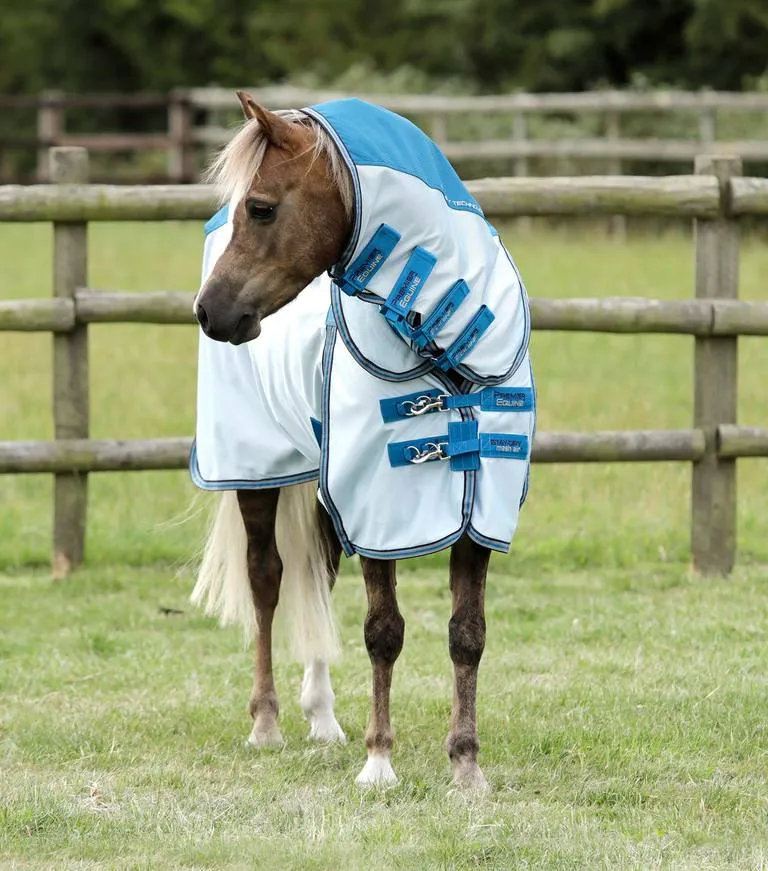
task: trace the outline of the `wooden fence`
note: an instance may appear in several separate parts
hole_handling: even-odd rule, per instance
[[[744,113],[764,117],[768,107],[768,93],[692,92],[664,91],[645,92],[597,91],[593,92],[467,96],[357,94],[414,119],[430,133],[456,165],[474,162],[513,164],[515,176],[528,176],[531,160],[545,158],[578,162],[599,162],[605,171],[620,175],[626,161],[651,161],[666,165],[692,162],[700,152],[710,150],[741,157],[743,161],[768,162],[768,141],[764,138],[718,141],[718,113]],[[37,181],[48,180],[48,147],[77,144],[99,152],[165,152],[167,180],[178,183],[196,180],[202,160],[212,146],[223,144],[231,133],[219,116],[237,107],[233,89],[176,89],[168,93],[68,95],[49,90],[36,97],[0,96],[0,109],[36,110],[37,128],[35,136],[0,136],[0,149],[24,148],[37,150]],[[165,109],[165,128],[149,133],[102,132],[82,134],[67,131],[66,113],[79,109],[98,110],[119,108],[140,111]],[[662,116],[680,112],[695,117],[697,134],[687,138],[666,138],[660,135],[640,139],[622,135],[623,118],[639,114]],[[599,116],[602,135],[584,137],[532,138],[529,121],[534,116],[564,116],[573,118],[588,115]],[[351,94],[280,86],[252,88],[253,95],[270,107],[298,107]],[[456,141],[448,134],[452,117],[502,117],[510,135],[492,140]]]
[[[732,157],[700,157],[693,176],[488,179],[467,184],[492,220],[531,215],[674,215],[695,221],[695,299],[672,301],[644,299],[534,299],[531,303],[535,330],[685,334],[694,337],[694,408],[692,429],[579,433],[538,433],[533,448],[533,462],[609,462],[685,460],[693,463],[691,543],[694,566],[705,573],[728,573],[734,564],[736,517],[735,462],[738,457],[768,457],[768,428],[736,426],[738,335],[768,336],[768,303],[738,301],[739,219],[747,215],[768,217],[768,179],[742,178],[740,162]],[[83,559],[87,478],[89,472],[184,468],[187,463],[189,438],[125,441],[89,440],[88,325],[94,323],[137,322],[168,324],[192,323],[190,292],[125,293],[96,291],[87,287],[86,224],[91,221],[207,219],[216,206],[211,190],[203,186],[118,187],[87,185],[88,156],[82,148],[56,148],[51,155],[52,186],[0,188],[0,221],[54,222],[53,298],[0,302],[0,331],[51,331],[54,338],[54,442],[0,442],[0,473],[46,473],[55,475],[53,566],[59,577]]]

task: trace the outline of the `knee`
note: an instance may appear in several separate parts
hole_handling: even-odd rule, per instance
[[[449,622],[449,650],[452,661],[458,665],[464,665],[475,667],[479,664],[484,650],[485,642],[486,627],[484,615],[479,611],[467,609],[460,609],[451,618]]]
[[[393,610],[388,612],[370,612],[366,618],[364,626],[364,635],[367,650],[372,661],[390,664],[395,663],[403,647],[405,622],[399,611]]]

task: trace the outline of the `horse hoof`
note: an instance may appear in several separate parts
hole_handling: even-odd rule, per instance
[[[356,784],[361,787],[386,786],[390,786],[397,783],[397,778],[390,762],[389,757],[372,753],[368,758],[364,767],[356,779]]]
[[[334,743],[345,744],[347,741],[347,737],[334,717],[329,718],[313,720],[310,727],[309,740],[320,743]]]
[[[258,730],[254,727],[246,742],[247,746],[257,749],[263,749],[278,748],[284,746],[284,740],[279,728],[275,725],[267,730]]]
[[[453,775],[453,784],[457,789],[467,793],[473,793],[477,795],[484,795],[490,792],[491,788],[485,776],[479,766],[474,762],[460,763],[455,764]]]

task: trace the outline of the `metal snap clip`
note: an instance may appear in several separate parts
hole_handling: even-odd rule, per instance
[[[421,450],[416,445],[409,445],[406,450],[414,452],[413,456],[408,459],[411,464],[420,464],[434,460],[442,460],[449,459],[444,450],[447,446],[447,443],[426,443]]]

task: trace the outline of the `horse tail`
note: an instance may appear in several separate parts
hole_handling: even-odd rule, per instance
[[[220,494],[205,546],[196,584],[190,597],[192,603],[203,608],[206,614],[218,617],[221,625],[242,625],[247,640],[256,632],[256,617],[248,575],[247,554],[247,535],[235,491],[225,491]]]
[[[328,558],[326,542],[319,521],[315,482],[281,488],[278,501],[275,534],[277,546],[283,565],[279,604],[275,616],[290,641],[291,654],[299,663],[308,664],[317,659],[330,662],[338,658],[340,645],[332,608],[331,593],[334,577]],[[191,601],[204,608],[206,614],[218,617],[221,625],[241,625],[247,642],[259,631],[252,598],[247,563],[247,536],[235,491],[225,491],[220,496],[207,541]]]
[[[330,663],[339,658],[340,644],[331,601],[331,592],[335,579],[335,570],[331,568],[325,536],[320,525],[316,482],[281,488],[276,519],[276,542],[283,564],[280,604],[277,610],[278,620],[291,640],[291,654],[297,661],[308,664],[317,659]]]

